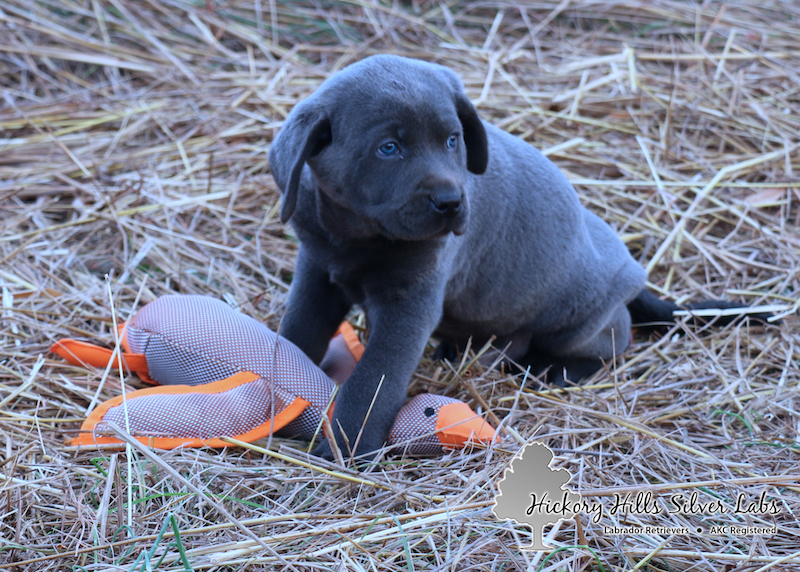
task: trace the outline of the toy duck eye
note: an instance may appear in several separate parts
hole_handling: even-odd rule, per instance
[[[435,410],[431,407],[427,407],[423,412],[426,417],[430,417],[434,415],[435,414]]]
[[[458,141],[458,135],[456,134],[451,134],[448,138],[446,142],[446,145],[448,149],[455,149],[457,145]]]
[[[396,155],[399,151],[399,145],[395,142],[390,141],[382,144],[378,148],[378,154],[387,157]]]

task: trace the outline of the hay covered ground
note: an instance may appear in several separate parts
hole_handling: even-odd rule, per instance
[[[604,2],[539,0],[520,7],[494,2],[261,1],[3,0],[0,4],[0,450],[0,568],[11,570],[251,570],[795,570],[800,569],[800,366],[797,302],[800,285],[800,7],[794,2]],[[513,429],[496,445],[424,460],[388,458],[364,474],[305,457],[301,441],[273,440],[270,455],[262,449],[147,451],[76,450],[64,444],[93,405],[143,384],[135,377],[67,365],[47,352],[52,341],[67,336],[113,343],[112,324],[163,293],[199,293],[220,297],[274,328],[279,323],[298,245],[277,217],[278,198],[265,153],[290,108],[336,70],[368,54],[390,52],[440,62],[459,71],[481,115],[544,150],[574,181],[586,205],[614,225],[649,273],[652,290],[679,302],[717,296],[782,309],[783,324],[698,330],[678,325],[662,338],[639,335],[624,357],[582,387],[540,392],[530,380],[471,363],[441,364],[423,358],[411,389],[459,396],[488,417]],[[571,488],[605,509],[598,522],[588,514],[545,528],[550,544],[564,548],[548,556],[516,549],[530,540],[529,528],[493,518],[490,508],[497,484],[524,440],[535,438],[556,450],[554,465],[572,472]],[[652,493],[661,514],[613,513],[614,494]],[[669,495],[692,496],[700,503],[720,502],[710,514],[667,514]],[[757,500],[763,493],[779,514],[735,514],[737,499]],[[614,534],[605,526],[687,527],[689,534],[660,531]],[[711,530],[715,524],[777,527],[766,535]]]

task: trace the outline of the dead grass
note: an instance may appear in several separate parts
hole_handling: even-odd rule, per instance
[[[526,10],[496,2],[259,1],[4,0],[0,2],[0,282],[2,288],[0,369],[0,567],[11,570],[417,570],[796,570],[800,565],[800,445],[798,301],[800,261],[800,153],[800,9],[796,3],[744,0],[700,5],[684,1],[530,2]],[[528,529],[493,519],[489,509],[497,483],[520,444],[510,437],[496,447],[428,459],[388,459],[369,473],[325,474],[321,461],[304,467],[301,442],[273,441],[283,458],[254,449],[159,451],[75,451],[63,445],[93,404],[121,392],[120,377],[67,366],[47,353],[51,341],[69,335],[110,341],[111,314],[122,320],[142,304],[166,292],[201,293],[225,298],[275,328],[293,267],[296,243],[276,217],[277,193],[268,171],[266,149],[289,109],[332,72],[364,55],[386,51],[438,61],[459,71],[482,115],[545,150],[573,178],[586,204],[614,225],[649,272],[653,290],[678,301],[715,296],[787,308],[784,325],[732,327],[638,340],[623,358],[585,387],[544,393],[523,386],[523,379],[477,365],[421,363],[413,389],[457,395],[478,407],[475,395],[506,425],[557,450],[557,464],[571,471],[573,488],[610,509],[615,494],[650,490],[665,505],[669,495],[698,493],[700,501],[720,500],[731,512],[708,515],[606,515],[597,523],[586,515],[550,527],[547,537],[562,550],[549,557],[515,549],[529,538]],[[607,534],[605,526],[638,524],[654,526],[777,525],[777,534]],[[755,499],[764,491],[783,508],[778,516],[732,514],[738,494]]]

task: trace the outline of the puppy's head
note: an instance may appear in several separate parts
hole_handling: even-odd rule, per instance
[[[281,220],[286,223],[294,212],[302,169],[307,162],[316,180],[320,222],[344,237],[363,238],[378,236],[402,240],[420,240],[465,231],[470,212],[465,184],[468,173],[481,174],[486,170],[488,155],[486,134],[475,109],[465,95],[461,81],[453,72],[441,66],[395,56],[382,55],[368,58],[350,66],[328,79],[316,92],[293,109],[270,150],[270,165],[275,180],[282,192]]]

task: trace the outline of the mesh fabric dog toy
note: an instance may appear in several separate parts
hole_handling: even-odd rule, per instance
[[[313,438],[336,383],[346,381],[364,350],[352,328],[345,322],[332,340],[319,368],[300,349],[256,320],[237,311],[222,302],[209,297],[176,295],[159,298],[140,309],[127,323],[120,326],[123,364],[146,381],[160,386],[131,392],[111,399],[93,410],[72,443],[78,445],[121,443],[117,438],[101,434],[108,422],[114,422],[143,443],[160,448],[187,446],[230,447],[221,437],[232,437],[249,443],[275,432],[290,437]],[[424,394],[411,399],[397,415],[387,443],[417,455],[440,453],[444,447],[463,447],[470,439],[491,442],[495,430],[462,402],[443,396]],[[80,341],[63,338],[50,349],[73,364],[106,367],[114,354],[111,350]]]

